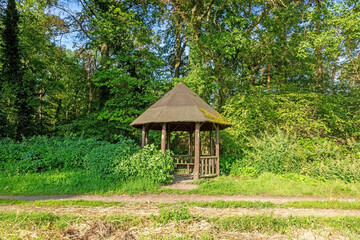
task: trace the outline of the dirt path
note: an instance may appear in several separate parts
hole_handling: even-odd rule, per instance
[[[107,202],[111,201],[122,202],[135,202],[150,203],[154,202],[159,203],[169,203],[184,202],[193,201],[197,202],[210,201],[216,201],[220,200],[227,201],[248,201],[271,202],[276,204],[294,201],[311,201],[315,200],[324,201],[328,200],[351,201],[355,201],[359,199],[353,198],[336,198],[326,197],[304,196],[287,197],[267,196],[250,196],[236,195],[232,196],[212,195],[184,194],[173,194],[163,193],[161,194],[130,195],[113,195],[109,196],[93,195],[55,195],[33,196],[15,195],[17,196],[0,195],[0,199],[9,199],[32,200],[82,200],[103,201]]]
[[[305,201],[318,200],[323,201],[328,200],[351,201],[357,200],[353,198],[339,198],[317,197],[308,196],[294,197],[251,196],[244,196],[240,195],[228,196],[201,195],[193,194],[189,195],[181,194],[171,194],[163,193],[161,194],[131,195],[113,195],[109,196],[91,195],[57,195],[35,196],[8,196],[0,195],[0,199],[40,200],[80,200],[103,201],[107,202],[111,201],[133,203],[143,203],[145,204],[135,205],[128,204],[123,207],[76,207],[72,206],[62,207],[51,207],[19,206],[15,205],[7,206],[0,206],[0,212],[11,211],[41,211],[52,212],[56,214],[100,215],[143,215],[148,216],[152,214],[158,214],[159,210],[155,203],[171,203],[193,201],[199,202],[206,201],[215,201],[219,200],[228,201],[250,201],[271,202],[276,204],[294,201]],[[252,216],[264,214],[271,214],[284,217],[289,216],[321,216],[325,217],[346,216],[360,216],[360,210],[321,209],[304,209],[282,208],[268,208],[260,209],[238,208],[233,209],[231,208],[220,209],[214,208],[189,207],[191,213],[196,216],[213,217],[236,216],[247,215]]]
[[[360,216],[360,210],[321,209],[298,209],[272,208],[258,209],[238,208],[234,209],[228,208],[223,209],[195,207],[188,207],[192,216],[213,217],[219,217],[242,216],[242,215],[253,216],[265,214],[283,217],[294,216],[310,216],[327,217],[350,216]],[[139,206],[113,207],[77,207],[73,206],[61,207],[47,207],[25,206],[12,205],[8,206],[0,206],[0,212],[29,212],[33,211],[40,212],[50,212],[57,215],[105,216],[114,215],[150,216],[152,214],[157,215],[159,212],[159,208],[151,204]]]

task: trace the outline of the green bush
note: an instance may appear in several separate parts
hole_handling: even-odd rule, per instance
[[[174,164],[169,152],[163,153],[156,149],[154,145],[150,145],[140,150],[133,140],[127,139],[123,137],[119,137],[117,143],[112,144],[108,142],[92,140],[63,138],[34,137],[29,139],[25,139],[19,143],[9,139],[4,139],[0,140],[0,171],[9,175],[13,175],[29,173],[40,173],[54,170],[62,172],[66,171],[85,170],[98,177],[108,177],[125,181],[129,180],[144,179],[148,181],[159,183],[166,183],[171,181],[172,176],[171,174],[174,169]]]
[[[173,172],[174,168],[173,160],[168,151],[164,153],[156,149],[154,145],[148,145],[133,155],[129,157],[125,158],[118,158],[117,162],[116,173],[119,178],[125,179],[134,178],[138,178],[161,183],[167,183],[171,182],[172,177],[171,173]]]
[[[221,154],[221,168],[225,173],[229,173],[233,162],[244,157],[245,152],[248,152],[248,149],[253,147],[249,141],[249,137],[261,137],[261,133],[265,132],[270,135],[276,135],[278,129],[296,136],[297,139],[309,139],[310,144],[309,147],[313,147],[312,139],[325,141],[320,139],[335,139],[342,144],[346,144],[346,139],[353,138],[358,141],[360,140],[360,100],[358,92],[342,92],[339,90],[335,94],[317,93],[304,89],[281,86],[275,91],[267,91],[262,87],[253,87],[229,99],[223,108],[225,117],[232,122],[233,126],[221,132],[222,145]],[[284,158],[278,155],[282,153],[275,153],[274,159]],[[284,142],[279,148],[287,146]]]
[[[248,143],[249,147],[245,150],[244,157],[239,159],[232,164],[231,169],[231,174],[235,176],[244,176],[253,177],[258,175],[263,172],[270,172],[283,175],[290,173],[303,174],[315,177],[327,179],[341,179],[349,182],[356,181],[360,181],[360,145],[355,141],[350,141],[346,144],[341,144],[337,143],[333,140],[322,138],[298,138],[294,135],[290,135],[278,129],[274,135],[267,132],[260,135],[260,137],[252,137],[248,139]]]
[[[296,140],[294,136],[287,135],[283,131],[279,130],[274,135],[267,133],[262,134],[259,138],[255,137],[249,138],[249,145],[252,147],[246,150],[244,158],[234,164],[242,168],[254,167],[256,173],[269,172],[280,174],[288,172],[301,172],[302,161],[306,160],[297,147]],[[232,172],[235,176],[237,168],[232,168]]]
[[[98,141],[90,139],[53,138],[41,136],[25,139],[19,143],[9,139],[2,139],[0,142],[0,170],[12,175],[17,174],[43,172],[53,170],[58,170],[62,171],[78,169],[85,169],[99,173],[108,174],[115,154],[124,154],[132,149],[135,152],[138,148],[135,143],[129,140],[121,139],[118,144],[113,144],[103,141]]]
[[[112,144],[108,143],[97,147],[92,149],[89,153],[85,155],[84,160],[84,168],[89,171],[93,173],[98,175],[102,175],[115,176],[115,170],[117,165],[124,161],[139,150],[139,148],[133,140],[122,138],[116,144]]]
[[[74,140],[66,138],[62,139],[58,138],[49,138],[42,136],[25,139],[21,143],[17,143],[9,139],[3,139],[0,143],[0,163],[3,169],[11,174],[22,173],[41,172],[56,169],[73,169],[82,167],[82,158],[90,149],[97,145],[102,144],[102,142],[97,142],[93,140]]]

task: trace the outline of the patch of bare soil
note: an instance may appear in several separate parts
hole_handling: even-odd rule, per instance
[[[128,206],[126,207],[79,207],[75,206],[57,207],[48,207],[26,206],[11,205],[9,206],[0,206],[0,212],[33,212],[31,211],[40,212],[48,212],[52,213],[56,215],[65,215],[88,216],[95,216],[100,217],[112,215],[121,215],[142,216],[149,216],[152,214],[158,214],[158,207],[150,205],[148,206],[144,205],[133,207]]]
[[[85,223],[77,224],[72,226],[68,226],[63,233],[63,239],[83,239],[90,240],[105,239],[109,239],[130,240],[137,239],[132,233],[118,229],[117,229],[115,225],[111,223],[98,220],[96,221],[90,221]]]
[[[314,230],[310,230],[300,229],[292,233],[292,239],[305,240],[326,240],[331,239],[342,240],[346,240],[350,239],[349,237],[345,236],[340,233],[331,231],[329,228],[323,228],[325,229]]]
[[[323,240],[327,239],[332,240],[344,240],[350,238],[340,233],[334,232],[329,229],[312,230],[302,229],[297,229],[286,234],[272,233],[250,232],[228,231],[220,230],[212,223],[210,223],[205,220],[193,221],[189,223],[181,222],[172,222],[162,225],[144,223],[137,226],[130,226],[120,227],[113,223],[99,220],[91,220],[86,222],[71,224],[65,230],[49,231],[43,230],[25,231],[21,231],[18,236],[22,239],[32,239],[36,238],[47,239],[67,239],[71,240],[78,239],[88,240],[107,239],[132,240],[139,239],[198,239],[201,237],[208,239],[232,239],[255,240],[265,239],[272,240],[298,239],[299,240]]]
[[[220,200],[227,201],[254,201],[278,203],[282,203],[294,201],[309,201],[316,200],[323,201],[328,200],[351,201],[356,201],[356,198],[338,198],[326,197],[304,196],[287,197],[267,196],[257,195],[259,196],[251,196],[235,195],[231,196],[215,195],[182,194],[174,194],[162,193],[160,194],[129,195],[113,195],[109,196],[93,195],[56,195],[34,196],[15,195],[15,196],[4,195],[0,195],[0,199],[9,199],[32,200],[92,200],[101,201],[134,202],[147,203],[151,202],[164,203],[171,203],[193,201],[199,202],[206,201],[216,201]]]
[[[214,217],[235,216],[240,216],[244,215],[253,216],[266,214],[267,215],[271,215],[284,217],[293,216],[309,216],[326,217],[349,216],[360,216],[360,210],[352,210],[330,209],[304,209],[282,208],[272,208],[274,209],[268,208],[262,209],[240,208],[233,208],[235,209],[229,208],[220,209],[214,208],[210,208],[192,207],[194,208],[189,208],[191,213],[196,216]]]
[[[175,174],[174,177],[173,181],[171,184],[161,187],[167,189],[185,190],[189,190],[194,189],[199,187],[199,185],[191,183],[193,182],[193,178],[191,175],[185,174]]]
[[[189,207],[189,211],[193,216],[212,217],[221,217],[240,216],[244,215],[251,216],[262,215],[264,214],[284,217],[293,216],[308,216],[327,217],[350,216],[360,216],[360,210],[323,209],[304,209],[282,208],[268,208],[262,209],[240,208],[227,208],[221,209],[215,208]],[[145,216],[156,215],[159,213],[159,208],[152,204],[145,204],[137,206],[115,207],[78,207],[74,206],[60,207],[47,207],[25,206],[12,205],[8,206],[0,206],[0,212],[29,212],[33,211],[40,212],[50,212],[57,215],[72,215],[97,216],[120,215]]]

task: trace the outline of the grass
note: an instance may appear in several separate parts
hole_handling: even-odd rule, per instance
[[[273,208],[277,206],[276,204],[269,202],[264,202],[254,201],[256,202],[248,201],[227,201],[217,200],[219,201],[205,202],[181,202],[182,205],[189,206],[201,207],[220,208],[253,208],[257,209],[266,208]]]
[[[360,182],[352,183],[348,183],[338,180],[320,180],[306,176],[298,175],[292,175],[286,176],[276,175],[272,173],[264,173],[256,178],[243,179],[224,176],[212,179],[203,179],[198,182],[200,186],[199,188],[188,191],[187,193],[210,195],[234,195],[238,194],[245,195],[259,195],[282,196],[316,196],[339,197],[360,197]]]
[[[105,217],[96,217],[73,215],[58,215],[48,212],[24,212],[20,213],[12,212],[2,212],[0,215],[0,239],[63,239],[103,239],[116,228],[120,230],[129,228],[129,226],[136,226],[142,223],[143,217],[123,216],[112,215]],[[96,238],[90,238],[93,233]],[[80,234],[82,231],[85,232],[81,237]],[[85,228],[81,226],[89,226],[89,228]]]
[[[254,201],[256,202],[248,201],[224,201],[202,202],[182,202],[183,205],[188,206],[204,207],[217,208],[252,208],[256,209],[269,208],[295,208],[299,209],[301,208],[307,209],[311,208],[318,209],[331,209],[354,210],[360,210],[360,202],[358,201],[351,202],[345,201],[331,200],[326,201],[294,201],[283,203],[276,204],[269,202],[264,202]]]
[[[284,208],[307,208],[326,209],[332,209],[353,210],[360,210],[360,202],[358,201],[350,202],[342,201],[332,200],[330,201],[298,201],[290,202],[279,204],[279,207]]]
[[[10,238],[14,239],[25,238],[30,236],[42,239],[56,239],[70,238],[75,239],[87,236],[87,238],[103,238],[118,237],[131,234],[139,235],[146,239],[162,239],[171,235],[179,239],[191,239],[195,237],[202,237],[202,239],[211,239],[223,237],[227,234],[249,233],[278,234],[292,236],[300,231],[309,230],[317,230],[326,231],[334,237],[336,233],[342,236],[350,236],[357,239],[360,235],[360,217],[333,217],[329,218],[319,217],[276,217],[271,215],[245,216],[217,218],[202,218],[194,216],[186,216],[186,220],[182,220],[167,218],[165,222],[160,218],[133,216],[111,215],[105,217],[101,216],[58,215],[48,212],[26,212],[20,213],[10,212],[0,213],[0,238]],[[194,231],[194,227],[199,230]]]
[[[234,230],[241,231],[258,231],[264,233],[279,233],[283,234],[288,232],[292,229],[317,229],[330,228],[330,229],[342,232],[348,232],[356,234],[360,234],[360,228],[358,227],[360,224],[360,217],[333,217],[329,218],[323,217],[296,217],[292,216],[286,217],[277,217],[270,215],[249,216],[245,216],[232,217],[215,219],[211,220],[216,223],[219,229],[219,230],[234,231]]]
[[[40,200],[30,201],[26,200],[8,199],[0,199],[0,206],[13,205],[27,206],[46,207],[60,207],[69,206],[90,207],[121,207],[125,206],[125,203],[121,202],[116,202],[112,201],[110,202],[100,201],[78,200]]]
[[[77,219],[76,217],[72,216],[59,216],[51,213],[41,212],[27,212],[23,213],[7,212],[2,212],[0,215],[0,221],[2,224],[0,225],[3,230],[11,230],[16,224],[18,228],[26,229],[34,227],[39,229],[46,228],[50,225],[55,229],[63,229],[67,226],[67,222]],[[5,223],[10,223],[8,224]]]
[[[221,208],[249,208],[253,209],[274,208],[303,208],[326,209],[358,210],[360,210],[360,201],[356,201],[352,202],[332,200],[324,201],[294,201],[276,204],[271,202],[247,201],[226,201],[218,200],[220,201],[204,202],[178,202],[176,206],[183,207],[198,207]],[[0,199],[0,206],[15,205],[24,206],[47,207],[64,207],[68,206],[91,207],[122,207],[140,205],[145,203],[129,203],[110,201],[112,202],[83,200],[37,200],[31,201],[27,200],[7,199]],[[175,204],[165,203],[154,204],[160,208],[167,207],[171,207]]]
[[[151,192],[155,192],[160,185],[152,182],[144,181],[140,179],[136,180],[131,180],[124,182],[94,175],[85,171],[77,171],[73,172],[49,172],[10,176],[0,172],[0,194],[5,195],[47,195],[70,194],[125,194],[123,193],[131,194]]]
[[[0,172],[0,195],[53,195],[76,194],[98,194],[102,195],[121,194],[138,194],[167,192],[167,193],[190,194],[215,195],[234,195],[238,194],[245,195],[293,196],[314,196],[339,197],[351,197],[360,198],[360,182],[348,183],[338,180],[320,180],[302,175],[290,174],[283,176],[270,173],[264,173],[256,178],[236,178],[228,176],[223,176],[216,178],[198,180],[199,188],[187,191],[167,189],[161,189],[159,184],[141,180],[131,180],[124,182],[93,175],[84,171],[76,171],[72,172],[50,172],[10,176]]]

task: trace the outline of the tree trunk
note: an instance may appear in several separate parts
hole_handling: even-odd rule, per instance
[[[268,91],[272,90],[270,88],[271,78],[270,74],[271,70],[271,66],[270,63],[267,63],[267,85]]]
[[[174,76],[175,78],[179,78],[180,77],[180,73],[181,59],[183,52],[181,52],[181,42],[180,29],[176,29],[175,32],[176,30],[175,50],[174,67]],[[176,28],[179,28],[178,23],[177,21],[176,26]]]
[[[216,172],[219,177],[220,173],[220,149],[219,132],[219,126],[217,123],[216,128],[216,155],[217,159],[216,168]]]
[[[317,86],[321,86],[322,84],[323,71],[322,54],[322,47],[320,44],[316,49],[316,58],[317,63],[316,70],[316,84]],[[318,13],[318,18],[316,21],[316,31],[319,35],[320,34],[321,26],[320,27],[321,17],[321,0],[316,0],[316,6]]]
[[[109,58],[109,51],[107,43],[103,43],[101,46],[101,62],[100,60],[101,67],[103,70],[108,69],[109,66],[108,66],[107,62]],[[109,94],[110,96],[109,88],[106,86],[102,86],[100,87],[99,100],[99,109],[102,109],[105,105],[106,101],[109,100]]]

